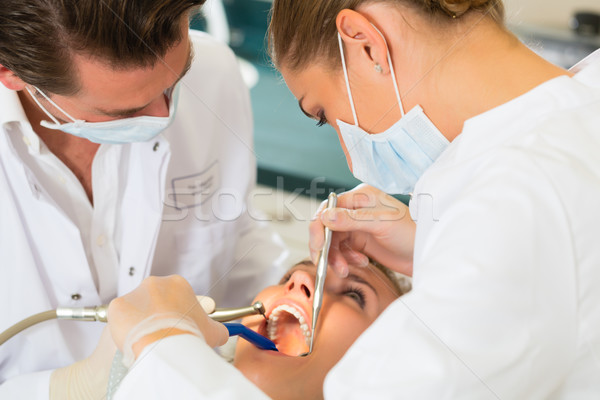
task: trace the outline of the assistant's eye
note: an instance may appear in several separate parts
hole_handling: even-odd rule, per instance
[[[325,116],[325,115],[324,111],[320,110],[317,114],[318,119],[319,119],[317,123],[317,127],[321,127],[327,124],[328,122]]]
[[[362,309],[364,308],[366,303],[365,299],[365,295],[364,291],[360,288],[356,287],[349,287],[343,294],[348,297],[349,297],[355,301],[361,308]]]

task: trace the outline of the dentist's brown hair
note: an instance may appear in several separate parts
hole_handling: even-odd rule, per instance
[[[200,7],[207,0],[2,0],[0,7],[0,64],[12,72],[24,82],[38,87],[47,93],[63,95],[74,95],[79,89],[78,75],[73,66],[74,55],[98,59],[115,69],[153,66],[167,51],[181,40],[182,24],[192,10]]]

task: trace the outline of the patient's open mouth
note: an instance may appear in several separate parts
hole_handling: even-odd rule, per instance
[[[292,356],[298,356],[308,351],[310,339],[311,330],[300,310],[291,305],[286,304],[275,307],[270,313],[267,325],[267,333],[269,338],[274,342],[281,353]]]

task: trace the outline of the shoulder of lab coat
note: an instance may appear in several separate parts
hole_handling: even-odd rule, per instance
[[[265,394],[243,376],[241,372],[228,363],[219,356],[201,339],[192,335],[179,335],[167,338],[144,350],[121,383],[119,388],[115,394],[114,400],[142,399],[146,400],[159,399],[231,399],[269,399]]]
[[[413,284],[413,291],[394,302],[354,344],[342,360],[329,374],[325,383],[326,398],[403,398],[420,399],[443,398],[477,399],[518,398],[566,398],[578,394],[584,397],[600,393],[600,381],[594,378],[600,371],[597,355],[600,348],[600,294],[597,290],[600,280],[600,252],[596,243],[600,216],[597,211],[597,200],[600,196],[600,141],[596,133],[600,122],[600,94],[566,78],[560,78],[530,96],[510,104],[471,124],[465,124],[465,131],[416,186],[410,209],[417,220]]]
[[[23,400],[41,400],[49,398],[49,393],[50,377],[53,371],[54,370],[48,370],[17,376],[7,381],[0,385],[0,399]]]
[[[426,243],[425,253],[416,260],[412,291],[392,304],[356,343],[326,380],[325,391],[331,398],[357,398],[368,394],[377,398],[392,398],[394,393],[413,399],[444,398],[490,399],[501,398],[544,398],[548,395],[546,386],[529,387],[531,382],[558,377],[564,365],[570,365],[575,336],[573,320],[575,312],[573,270],[558,268],[571,265],[568,232],[563,212],[555,219],[552,214],[560,210],[560,205],[548,203],[545,198],[552,195],[552,189],[536,190],[538,195],[532,198],[511,193],[503,197],[502,201],[491,201],[491,197],[503,194],[502,187],[528,191],[529,179],[545,179],[541,174],[522,176],[518,167],[511,173],[505,168],[499,168],[496,173],[488,173],[480,177],[484,182],[473,182],[480,190],[466,190],[457,205],[443,213]],[[566,249],[544,248],[554,241],[565,244]],[[546,365],[544,377],[537,374],[533,364]],[[561,326],[554,326],[554,320],[567,322]],[[366,385],[346,385],[359,380]],[[516,159],[508,157],[507,162],[516,163]],[[542,208],[541,214],[531,211]]]

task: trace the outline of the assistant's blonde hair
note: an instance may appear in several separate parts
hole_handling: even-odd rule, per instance
[[[416,10],[430,20],[432,24],[441,25],[452,22],[469,13],[479,13],[486,15],[498,24],[503,26],[505,13],[502,0],[341,0],[274,0],[271,12],[271,18],[268,34],[270,55],[275,66],[280,69],[283,65],[295,72],[316,60],[326,65],[339,65],[340,59],[337,40],[336,18],[339,12],[345,9],[355,10],[363,5],[375,2],[406,6]]]

